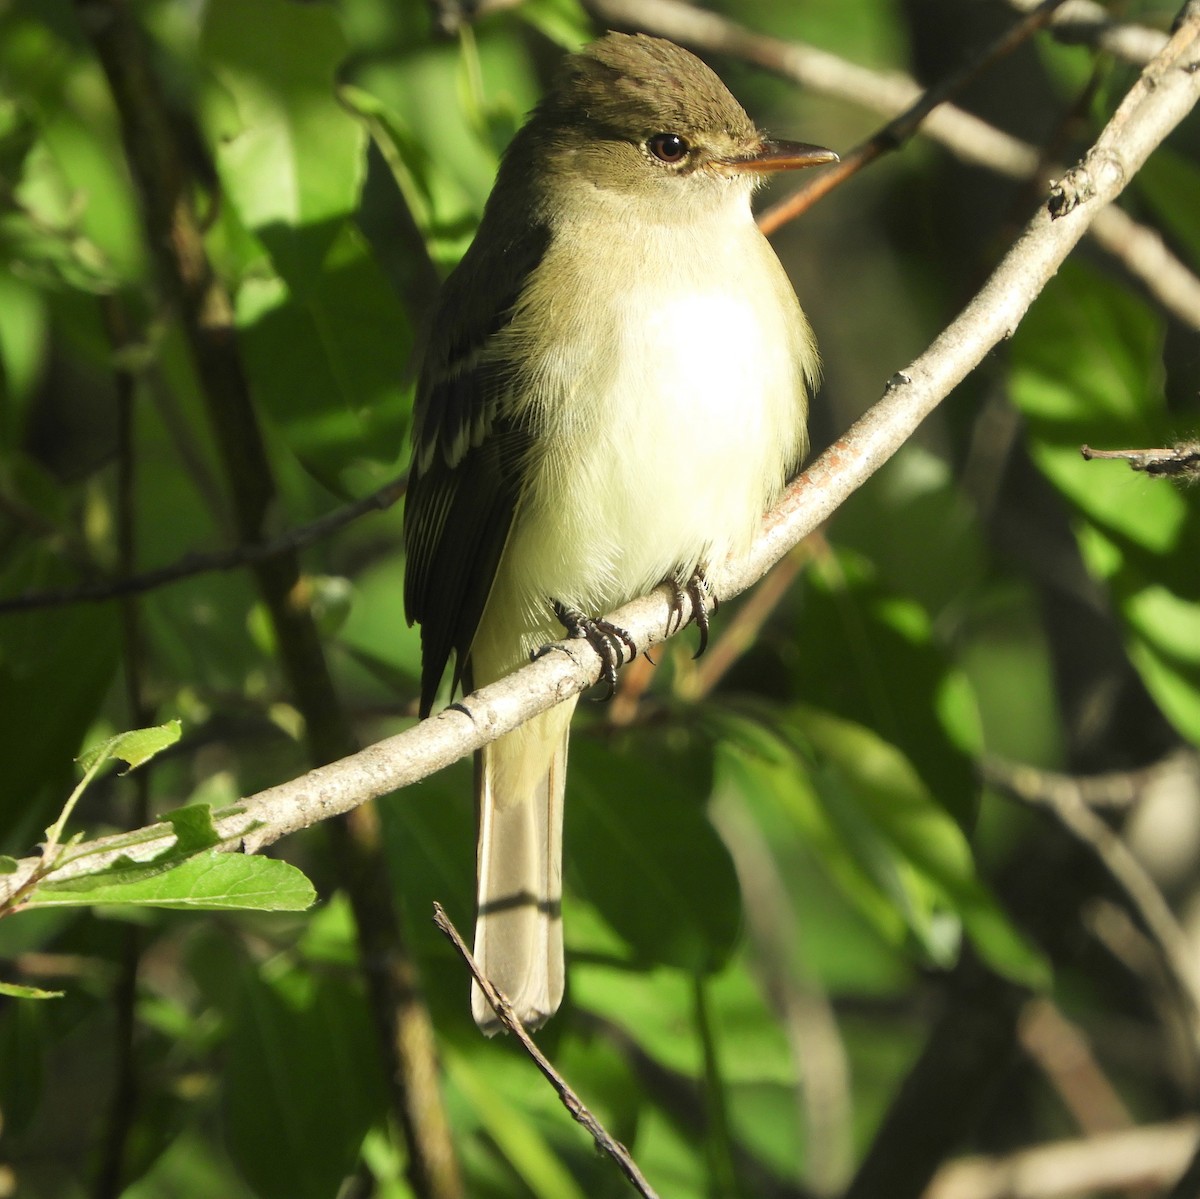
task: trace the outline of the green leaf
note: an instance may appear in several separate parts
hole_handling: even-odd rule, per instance
[[[1167,482],[1132,473],[1120,463],[1084,461],[1078,451],[1081,442],[1101,447],[1143,448],[1171,443],[1173,433],[1162,396],[1161,361],[1162,322],[1138,297],[1079,265],[1067,266],[1045,290],[1014,340],[1012,395],[1028,419],[1034,460],[1077,512],[1080,547],[1091,572],[1107,582],[1125,627],[1131,658],[1156,701],[1184,735],[1200,744],[1200,576],[1194,566],[1200,559],[1200,508]]]
[[[981,737],[969,683],[953,669],[934,639],[930,618],[916,601],[890,592],[879,582],[867,561],[847,551],[815,561],[806,574],[809,585],[802,617],[804,641],[795,669],[797,695],[820,695],[822,706],[871,729],[904,752],[937,800],[965,828],[974,820],[978,791],[970,754],[978,752]]]
[[[97,709],[110,684],[119,659],[120,639],[116,606],[89,606],[12,615],[0,622],[0,833],[10,846],[27,845],[38,836],[50,812],[59,810],[71,786],[71,762],[89,728],[94,724]],[[70,585],[61,569],[34,567],[26,561],[23,581],[5,577],[10,593],[16,586],[37,588]],[[46,720],[46,712],[54,712],[54,720]]]
[[[0,409],[0,444],[7,450],[19,451],[25,440],[25,415],[43,368],[42,358],[46,332],[47,307],[40,295],[28,282],[15,278],[9,271],[0,269],[0,396],[5,401]]]
[[[130,770],[142,765],[166,748],[178,742],[181,735],[181,723],[177,718],[158,726],[128,731],[116,735],[86,750],[77,760],[86,772],[97,766],[113,759],[124,761]]]
[[[45,1000],[64,997],[65,991],[48,991],[36,987],[0,982],[0,995],[21,999]]]
[[[348,50],[336,12],[323,6],[298,5],[279,0],[216,0],[205,7],[201,49],[206,65],[220,84],[208,98],[206,117],[226,200],[236,209],[243,224],[263,239],[280,274],[292,280],[312,279],[319,272],[343,219],[355,210],[363,181],[366,135],[361,123],[336,101],[335,76]]]
[[[594,24],[577,0],[525,0],[518,10],[520,16],[536,28],[545,36],[567,52],[575,52],[594,37]]]
[[[413,343],[411,324],[359,231],[348,221],[329,233],[324,251],[303,276],[261,274],[247,280],[237,294],[237,318],[255,395],[284,434],[289,446],[312,474],[341,496],[350,494],[362,463],[384,463],[390,470],[404,454],[411,396],[404,382]]]
[[[215,910],[304,911],[316,901],[315,889],[303,873],[283,861],[253,856],[209,851],[165,868],[154,863],[137,864],[126,859],[107,870],[77,878],[43,883],[27,901],[32,906],[87,906],[115,904],[183,910]]]
[[[101,67],[69,24],[10,12],[6,5],[0,48],[0,75],[5,79],[5,92],[17,96],[38,125],[38,141],[25,158],[15,192],[24,236],[19,255],[45,283],[51,278],[89,292],[110,292],[119,284],[139,280],[144,261],[137,207]]]
[[[706,816],[705,808],[711,789],[711,749],[696,737],[681,746],[641,737],[599,746],[578,735],[572,741],[566,824],[568,875],[575,889],[586,898],[628,945],[638,964],[672,964],[690,972],[718,970],[733,948],[740,925],[739,890],[730,855]]]
[[[0,875],[15,873],[19,868],[19,861],[8,855],[0,855]]]
[[[233,1159],[260,1199],[331,1199],[353,1167],[368,1129],[382,1117],[385,1100],[380,1054],[361,993],[350,976],[293,968],[267,978],[243,967],[229,1010],[232,1030],[222,1082],[226,1142]]]
[[[776,733],[746,721],[728,720],[727,760],[741,786],[774,793],[814,851],[814,859],[837,880],[847,895],[890,941],[905,928],[932,961],[946,966],[956,955],[959,922],[994,969],[1029,986],[1044,987],[1048,976],[1044,960],[1011,925],[976,874],[970,849],[962,830],[932,798],[911,765],[898,750],[864,727],[815,709],[794,707]],[[807,762],[807,771],[799,771],[797,753]]]
[[[1035,461],[1051,481],[1083,515],[1099,527],[1152,553],[1167,552],[1177,541],[1189,510],[1182,493],[1108,464],[1085,461],[1079,451],[1083,443],[1098,447],[1146,447],[1158,445],[1171,436],[1162,396],[1161,355],[1162,324],[1137,297],[1078,264],[1067,264],[1040,296],[1013,340],[1012,398],[1029,421]]]
[[[481,203],[447,170],[451,157],[432,154],[427,144],[415,134],[408,121],[376,94],[351,84],[343,84],[339,94],[367,123],[415,224],[423,237],[430,259],[446,269],[453,267],[463,256],[478,225]],[[489,161],[489,174],[494,173],[495,161]]]
[[[991,967],[1017,981],[1041,989],[1049,984],[1048,968],[1043,958],[1008,921],[977,876],[966,836],[932,799],[904,755],[869,731],[812,708],[797,708],[793,713],[797,734],[817,754],[817,787],[834,812],[849,798],[855,807],[837,812],[842,819],[855,812],[845,827],[864,839],[850,848],[861,855],[869,874],[876,855],[890,857],[891,863],[879,878],[880,884],[899,883],[911,905],[906,904],[912,927],[936,958],[943,952],[938,908],[948,904]]]
[[[675,968],[664,967],[649,971],[631,971],[618,964],[606,964],[583,958],[570,963],[570,995],[572,1003],[588,1011],[602,1013],[626,1031],[643,1050],[667,1069],[696,1079],[702,1072],[702,1048],[691,1019],[693,1012],[693,983],[688,974]]]
[[[568,1171],[563,1167],[534,1124],[522,1112],[503,1100],[503,1096],[492,1088],[484,1071],[477,1069],[465,1055],[452,1051],[443,1054],[449,1079],[468,1101],[483,1128],[536,1199],[584,1199],[584,1195]],[[528,1070],[534,1071],[533,1063],[528,1063]],[[531,1083],[542,1081],[531,1077]]]
[[[189,856],[219,844],[222,839],[212,819],[212,806],[207,803],[195,803],[168,812],[162,818],[171,824],[177,841],[168,853],[173,857]]]

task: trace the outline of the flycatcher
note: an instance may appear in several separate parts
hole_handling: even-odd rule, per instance
[[[476,238],[442,291],[418,386],[405,517],[407,617],[422,626],[421,715],[428,715],[453,652],[453,687],[479,688],[515,669],[566,627],[621,661],[623,636],[598,618],[666,580],[703,602],[703,570],[744,549],[805,452],[807,400],[819,369],[813,336],[784,271],[751,217],[750,194],[767,173],[836,161],[829,149],[766,139],[715,74],[695,57],[666,40],[613,33],[565,60],[559,79],[507,149]],[[487,747],[477,756],[478,906],[474,954],[528,1027],[538,1027],[559,1007],[565,985],[561,915],[561,840],[571,698]],[[489,1035],[499,1024],[476,987],[473,1016]]]

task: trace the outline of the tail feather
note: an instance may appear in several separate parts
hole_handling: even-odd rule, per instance
[[[476,776],[479,809],[478,906],[474,954],[484,974],[509,998],[519,1019],[530,1029],[537,1028],[559,1008],[565,986],[561,910],[562,886],[562,824],[569,727],[574,701],[567,701],[486,747]],[[472,1012],[478,1026],[490,1036],[502,1027],[477,985],[472,990]]]

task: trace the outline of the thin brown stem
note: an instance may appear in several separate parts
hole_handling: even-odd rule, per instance
[[[1080,1028],[1070,1021],[1050,998],[1041,996],[1032,998],[1020,1015],[1018,1035],[1022,1048],[1037,1065],[1084,1134],[1095,1135],[1132,1127],[1134,1122],[1128,1109],[1114,1085],[1099,1063],[1088,1039]]]
[[[1200,479],[1200,442],[1188,440],[1166,448],[1101,450],[1085,445],[1081,446],[1081,453],[1085,460],[1122,460],[1127,462],[1134,471],[1141,471],[1153,476],[1170,477],[1186,482],[1195,482]]]
[[[681,682],[680,691],[689,700],[698,701],[711,693],[737,661],[755,644],[763,627],[786,597],[810,557],[802,543],[771,569],[728,622],[711,649],[698,663],[696,669]]]
[[[1056,14],[1050,27],[1055,36],[1066,42],[1091,45],[1131,64],[1142,66],[1160,52],[1168,37],[1163,31],[1114,19],[1104,7],[1090,0],[1068,0]],[[1019,12],[1028,13],[1036,7],[1040,0],[1007,0],[1008,6]]]
[[[95,1199],[115,1199],[125,1190],[127,1149],[138,1111],[140,1087],[136,1055],[137,1000],[142,948],[142,930],[134,923],[124,929],[117,978],[112,993],[115,1074],[107,1111],[94,1190]],[[137,539],[136,478],[136,380],[132,372],[119,364],[113,372],[117,403],[117,463],[116,518],[118,545],[118,578],[130,577],[136,566]],[[145,701],[143,682],[143,649],[137,600],[129,595],[122,600],[120,611],[126,702],[131,728],[142,728],[155,723],[154,709]],[[119,300],[111,296],[102,301],[102,311],[115,363],[119,363],[130,338],[127,320]],[[153,769],[148,767],[131,778],[135,799],[128,823],[137,828],[149,819],[149,787]]]
[[[227,571],[260,564],[269,558],[289,554],[326,538],[364,515],[392,507],[405,493],[408,476],[402,476],[389,482],[370,494],[269,540],[247,543],[227,550],[189,554],[168,565],[124,577],[103,579],[73,588],[0,598],[0,613],[28,611],[88,602],[104,602],[121,597],[141,594],[205,573]]]
[[[1200,1153],[1200,1121],[1186,1117],[1172,1123],[1146,1126],[1084,1138],[1060,1141],[998,1157],[969,1157],[947,1164],[935,1177],[922,1199],[1059,1199],[1063,1196],[1121,1193],[1157,1194],[1179,1177],[1194,1150]],[[1170,1192],[1171,1199],[1191,1199],[1196,1193],[1195,1187]]]
[[[1055,790],[1042,795],[1021,797],[1047,809],[1066,828],[1095,854],[1121,889],[1127,903],[1155,944],[1179,1000],[1184,1006],[1193,1042],[1193,1053],[1200,1052],[1200,990],[1191,963],[1191,952],[1185,933],[1153,879],[1112,826],[1071,792]]]
[[[888,122],[870,138],[842,156],[839,163],[801,186],[789,196],[768,208],[759,216],[759,226],[767,236],[806,211],[822,197],[877,158],[900,147],[914,135],[919,125],[932,110],[959,93],[981,74],[1014,51],[1050,22],[1055,12],[1066,0],[1044,0],[1039,6],[939,83],[930,88],[909,108]]]
[[[612,1137],[541,1051],[516,1015],[509,1000],[483,973],[453,923],[439,904],[435,902],[433,919],[436,926],[451,943],[462,959],[504,1028],[516,1038],[524,1050],[550,1084],[569,1113],[592,1137],[598,1149],[612,1159],[637,1192],[646,1199],[657,1199],[657,1195],[638,1167],[626,1147]]]

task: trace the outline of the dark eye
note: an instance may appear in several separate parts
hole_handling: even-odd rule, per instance
[[[660,133],[653,136],[648,140],[647,147],[654,156],[666,164],[677,164],[685,160],[691,149],[689,142],[678,134],[670,133]]]

